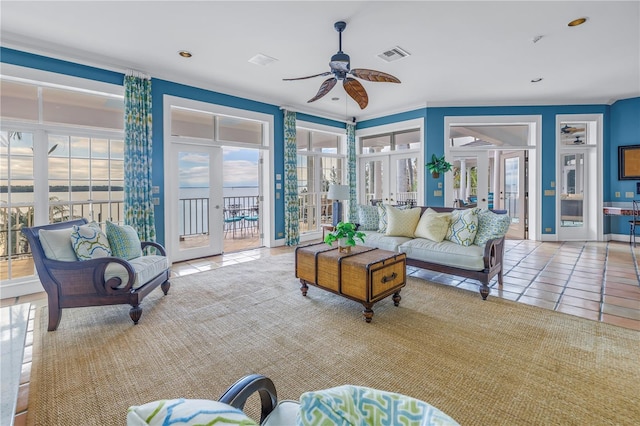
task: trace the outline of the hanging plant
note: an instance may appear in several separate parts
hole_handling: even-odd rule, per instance
[[[452,170],[452,164],[446,161],[444,155],[440,158],[433,154],[432,153],[432,157],[431,162],[426,164],[427,169],[431,172],[434,178],[439,178],[439,174]]]

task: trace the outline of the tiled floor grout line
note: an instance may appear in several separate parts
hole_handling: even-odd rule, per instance
[[[601,283],[601,289],[599,309],[599,313],[598,320],[602,322],[604,315],[603,311],[604,309],[604,302],[606,287],[606,276],[608,268],[609,260],[609,244],[606,245],[603,272]],[[631,249],[632,254],[635,253]]]
[[[576,259],[574,263],[570,273],[565,282],[558,298],[554,307],[554,311],[557,310],[563,298],[568,285],[578,262],[581,256],[584,251],[586,242],[583,244],[580,251],[580,255]],[[555,256],[565,244],[563,241],[562,243],[554,255]],[[600,297],[602,298],[602,294]]]

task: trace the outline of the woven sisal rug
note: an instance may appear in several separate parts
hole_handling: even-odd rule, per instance
[[[397,308],[389,298],[375,304],[372,324],[364,323],[360,304],[311,286],[306,297],[302,297],[294,271],[292,253],[174,279],[168,297],[156,290],[144,300],[141,322],[135,327],[129,319],[128,306],[64,309],[59,330],[47,333],[47,308],[40,309],[37,316],[27,422],[31,425],[124,425],[128,407],[154,400],[180,397],[215,399],[231,384],[246,373],[262,373],[273,379],[281,399],[297,399],[302,392],[350,383],[402,393],[429,402],[464,425],[534,425],[637,424],[640,420],[640,333],[634,331],[491,297],[483,302],[477,292],[461,290],[410,278]],[[252,398],[246,410],[255,416],[258,398]]]

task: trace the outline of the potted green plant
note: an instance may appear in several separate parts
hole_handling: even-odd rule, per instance
[[[433,178],[439,178],[440,173],[443,173],[452,170],[452,164],[446,161],[444,155],[440,158],[433,154],[432,153],[432,157],[431,162],[426,164],[427,169],[432,173]]]
[[[356,239],[358,239],[364,243],[365,233],[358,231],[355,224],[348,222],[339,222],[333,231],[327,234],[324,239],[325,243],[331,246],[333,242],[338,241],[339,251],[347,253],[351,252],[351,247],[356,245]]]

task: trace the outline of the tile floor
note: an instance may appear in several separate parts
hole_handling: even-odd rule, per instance
[[[499,297],[577,316],[640,331],[640,272],[638,260],[640,256],[640,246],[633,248],[627,243],[617,242],[544,242],[507,240],[505,251],[505,266],[504,285],[500,288],[494,279],[490,297]],[[16,298],[0,300],[0,307],[23,303],[32,303],[26,341],[15,420],[15,426],[26,425],[33,336],[33,317],[36,308],[46,303],[45,292]],[[254,249],[178,263],[172,266],[173,276],[181,276],[295,251],[292,247]],[[477,292],[477,283],[473,280],[428,271],[410,267],[408,271],[410,275]]]

